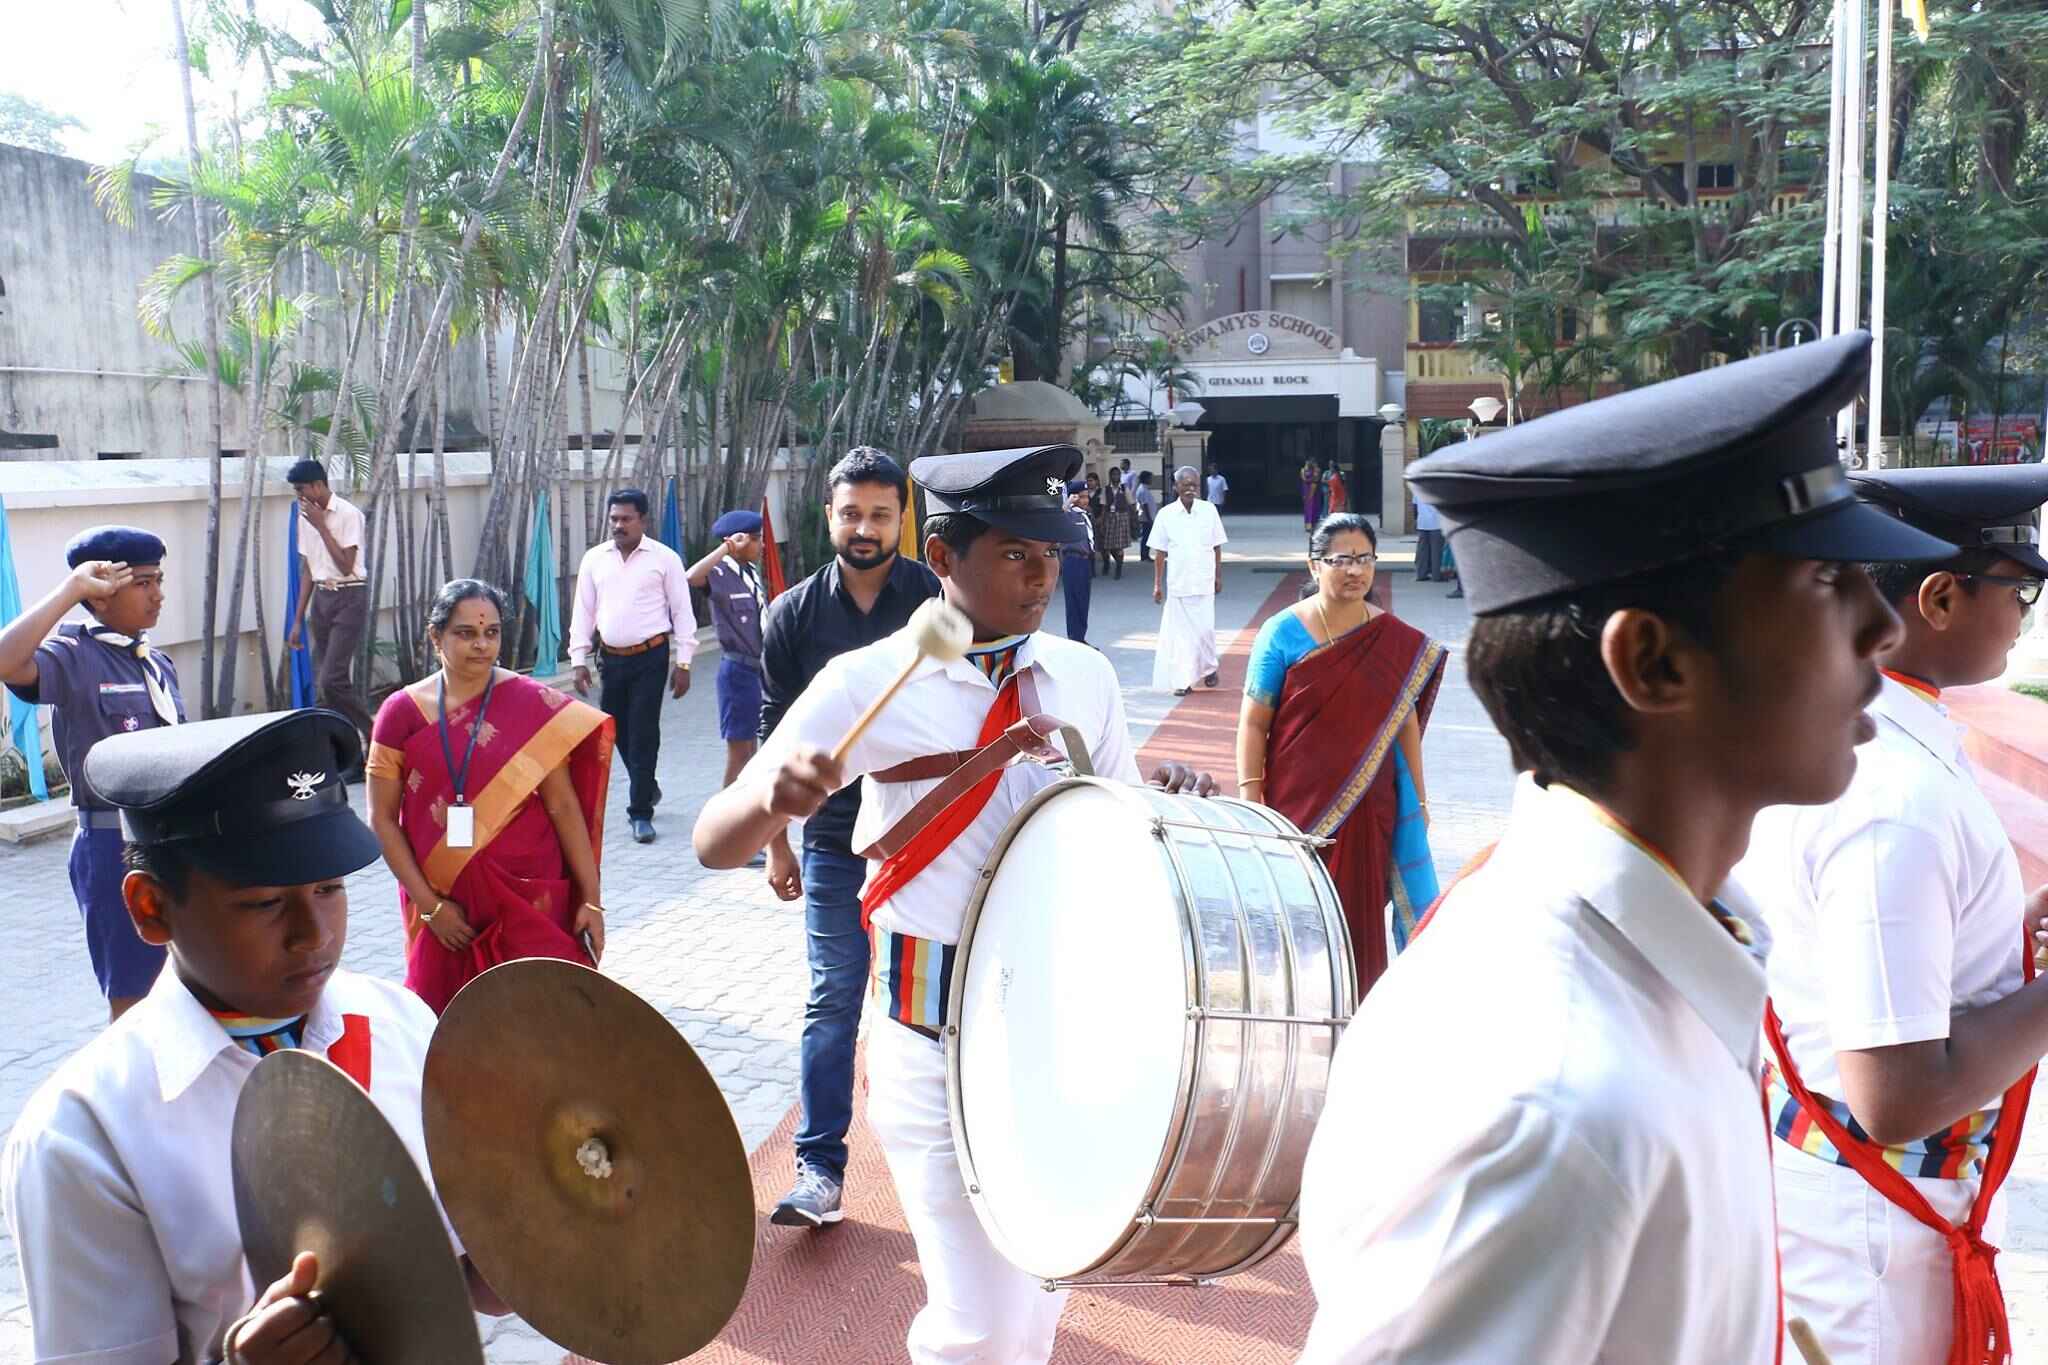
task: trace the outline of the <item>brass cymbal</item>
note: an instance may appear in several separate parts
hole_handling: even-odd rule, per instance
[[[433,1195],[408,1149],[362,1088],[322,1057],[300,1050],[281,1050],[263,1058],[241,1089],[232,1126],[232,1182],[244,1250],[259,1293],[288,1272],[296,1252],[312,1251],[320,1258],[317,1288],[359,1359],[383,1365],[483,1365],[484,1357],[465,1279]]]
[[[424,1128],[437,1190],[477,1269],[502,1299],[544,1336],[578,1354],[611,1365],[663,1365],[699,1350],[716,1336],[738,1306],[751,1266],[755,1219],[746,1154],[731,1112],[714,1078],[682,1035],[652,1005],[594,970],[561,960],[542,958],[502,963],[467,983],[443,1013],[430,1047],[425,1072]]]

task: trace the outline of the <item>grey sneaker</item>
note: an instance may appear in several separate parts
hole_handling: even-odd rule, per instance
[[[816,1228],[843,1220],[842,1183],[825,1172],[809,1165],[801,1167],[794,1186],[772,1213],[770,1222],[779,1226]]]

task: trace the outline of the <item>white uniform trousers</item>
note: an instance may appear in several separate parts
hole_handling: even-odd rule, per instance
[[[912,1365],[1042,1365],[1049,1360],[1067,1292],[1046,1293],[1039,1280],[1015,1268],[997,1251],[982,1228],[965,1194],[965,1181],[956,1157],[947,1099],[945,1058],[940,1044],[885,1017],[874,1021],[867,1040],[867,1118],[884,1152],[916,1248],[928,1299],[911,1325],[907,1345]]]
[[[1773,1146],[1785,1316],[1806,1318],[1834,1365],[1939,1365],[1950,1352],[1954,1295],[1951,1253],[1945,1238],[1890,1202],[1853,1169],[1812,1157],[1779,1140]],[[1913,1178],[1911,1182],[1939,1215],[1956,1224],[1967,1218],[1979,1181]],[[1982,1235],[1993,1247],[2003,1244],[2006,1201],[2002,1193],[1994,1202]],[[1800,1358],[1788,1338],[1784,1359]]]
[[[1164,601],[1155,657],[1152,685],[1156,690],[1178,690],[1191,688],[1220,667],[1215,624],[1215,598],[1213,594],[1177,596],[1169,594]]]

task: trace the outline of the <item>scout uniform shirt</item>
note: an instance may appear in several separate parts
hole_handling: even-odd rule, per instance
[[[107,804],[94,796],[82,775],[83,757],[100,739],[166,724],[151,693],[148,668],[158,669],[157,680],[181,722],[185,714],[175,669],[168,655],[152,648],[148,664],[128,649],[91,637],[92,623],[66,622],[35,650],[38,681],[31,687],[9,686],[23,701],[53,706],[53,735],[63,769],[72,787],[72,804],[82,810],[105,810]]]
[[[59,1068],[28,1102],[0,1155],[0,1194],[19,1250],[37,1361],[78,1365],[184,1365],[220,1359],[223,1334],[266,1287],[252,1284],[245,1261],[232,1188],[231,1133],[239,1090],[260,1059],[233,1039],[172,970],[165,970],[142,1001]],[[422,1129],[422,1073],[435,1017],[413,994],[395,985],[337,970],[304,1025],[302,1046],[320,1056],[364,1020],[370,1039],[370,1097],[401,1138],[432,1188]]]
[[[707,585],[713,623],[725,657],[758,666],[762,653],[763,615],[767,601],[755,566],[738,563],[728,558],[717,562],[709,572]]]
[[[1337,1051],[1328,1098],[1303,1171],[1300,1236],[1318,1307],[1302,1365],[1389,1361],[1521,1365],[1597,1361],[1623,1365],[1770,1365],[1778,1336],[1771,1174],[1759,1095],[1764,970],[1664,864],[1583,797],[1521,778],[1506,836],[1483,867],[1453,888],[1432,922],[1363,1000]]]

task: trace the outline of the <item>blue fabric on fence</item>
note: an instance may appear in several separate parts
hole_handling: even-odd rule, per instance
[[[538,496],[522,591],[535,609],[537,653],[534,674],[536,678],[553,677],[558,670],[563,636],[560,618],[559,589],[557,585],[548,492],[544,489]]]
[[[678,480],[672,476],[667,479],[662,518],[660,540],[680,555],[684,553],[682,538],[681,513]]]
[[[291,622],[297,620],[301,594],[310,590],[305,578],[299,547],[299,527],[302,519],[295,503],[288,516],[287,555],[287,597],[284,617],[289,632]],[[303,635],[297,648],[288,651],[288,672],[289,705],[295,710],[315,705],[315,678],[309,642]]]
[[[39,800],[48,800],[49,794],[41,751],[38,706],[23,701],[10,691],[7,696],[8,722],[13,744],[25,761],[30,792]],[[24,608],[15,567],[4,501],[0,501],[0,628],[22,615]]]

